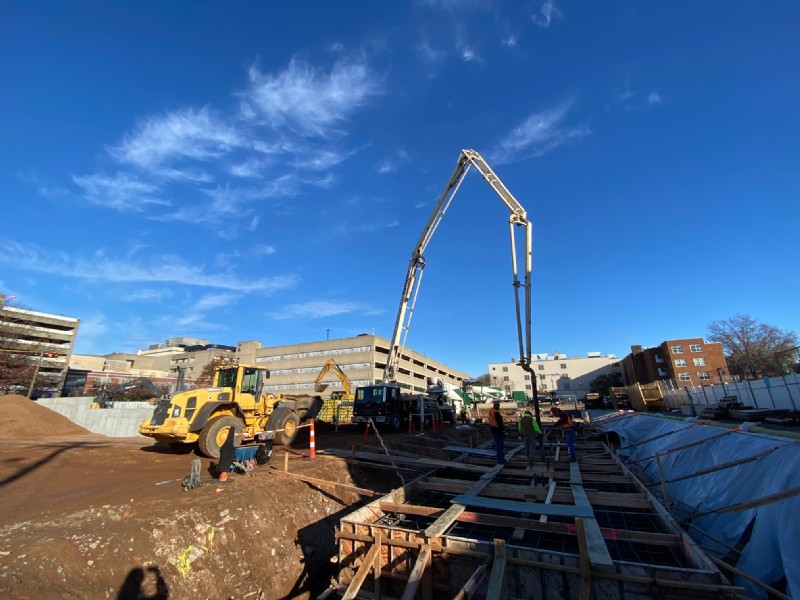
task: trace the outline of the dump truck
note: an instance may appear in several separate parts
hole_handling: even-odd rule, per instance
[[[157,404],[152,417],[142,422],[137,430],[141,435],[166,443],[177,449],[196,444],[200,453],[211,458],[219,458],[220,448],[232,427],[236,433],[235,442],[237,446],[256,441],[257,436],[274,436],[275,443],[289,446],[298,434],[298,427],[318,414],[324,402],[319,396],[301,395],[275,395],[264,392],[265,382],[269,377],[269,370],[256,365],[238,364],[218,367],[214,372],[213,387],[179,392]]]

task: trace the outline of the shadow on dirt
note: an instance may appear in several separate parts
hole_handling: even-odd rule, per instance
[[[43,466],[58,456],[71,450],[97,448],[107,447],[111,445],[103,442],[76,442],[67,444],[53,444],[57,449],[46,456],[34,462],[27,464],[21,464],[16,472],[1,480],[0,481],[0,487],[5,486],[30,474],[37,469]],[[22,463],[22,460],[16,460],[12,462]]]
[[[120,589],[117,600],[168,600],[169,596],[169,590],[160,570],[157,566],[149,566],[145,568],[137,567],[129,572]]]

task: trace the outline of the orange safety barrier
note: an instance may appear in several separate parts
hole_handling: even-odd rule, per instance
[[[313,417],[310,421],[310,441],[309,458],[314,459],[316,455],[315,452],[315,433],[314,420]]]

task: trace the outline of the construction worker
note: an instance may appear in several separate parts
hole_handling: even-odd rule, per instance
[[[568,449],[570,462],[577,462],[575,443],[575,434],[572,417],[565,411],[560,414],[558,423],[565,435],[567,445]]]
[[[502,415],[499,410],[500,406],[500,401],[495,401],[492,407],[489,411],[487,421],[489,425],[495,442],[496,448],[497,464],[505,464],[506,462],[504,455],[504,442],[505,428]]]
[[[532,413],[527,409],[518,423],[518,429],[524,443],[528,464],[528,468],[532,469],[535,461],[536,441],[536,436],[540,436],[542,432],[538,424],[534,419]]]

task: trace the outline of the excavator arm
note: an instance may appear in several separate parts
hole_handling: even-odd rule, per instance
[[[323,379],[328,372],[333,371],[342,384],[344,393],[348,398],[352,398],[353,392],[351,383],[348,377],[337,363],[331,358],[329,358],[318,375],[315,381],[315,391],[320,392],[324,391],[327,387],[327,384],[322,384]]]
[[[477,151],[465,149],[461,152],[455,170],[440,197],[411,255],[391,341],[388,359],[384,372],[384,382],[396,382],[397,373],[408,332],[425,265],[424,252],[451,203],[469,169],[474,167],[497,194],[510,211],[508,220],[510,231],[512,268],[520,362],[520,366],[532,375],[533,389],[536,395],[535,376],[531,368],[531,307],[532,225],[527,219],[525,210],[500,180]],[[518,271],[517,228],[524,229],[523,242],[524,282],[519,282]]]

